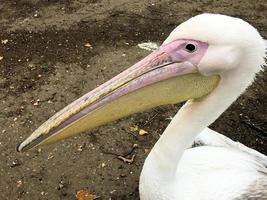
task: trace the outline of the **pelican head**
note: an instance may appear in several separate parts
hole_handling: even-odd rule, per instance
[[[210,75],[222,75],[233,71],[240,67],[242,72],[253,77],[261,68],[264,62],[265,52],[265,46],[264,41],[256,29],[248,23],[241,19],[223,15],[215,14],[202,14],[188,20],[177,27],[173,31],[164,42],[164,44],[180,38],[189,38],[206,43],[208,45],[208,49],[197,67],[200,73],[207,76]]]
[[[86,94],[69,105],[57,113],[44,123],[37,130],[18,146],[18,151],[26,150],[35,146],[46,144],[86,131],[128,115],[161,105],[172,104],[188,100],[200,100],[211,93],[214,89],[223,85],[224,80],[230,79],[235,90],[238,94],[242,93],[245,89],[253,80],[256,72],[260,70],[264,62],[265,50],[264,41],[255,28],[246,22],[240,19],[217,14],[202,14],[192,18],[175,28],[161,46],[155,51],[142,60],[97,88]]]

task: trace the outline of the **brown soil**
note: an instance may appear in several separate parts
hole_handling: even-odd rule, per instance
[[[138,188],[139,174],[146,156],[145,152],[151,148],[169,122],[168,117],[173,116],[178,109],[179,105],[162,107],[147,112],[134,115],[73,138],[51,145],[40,150],[32,150],[26,153],[16,153],[16,146],[43,122],[56,112],[78,97],[102,83],[137,61],[149,53],[138,48],[137,43],[148,41],[162,42],[175,26],[194,15],[204,12],[222,13],[243,18],[256,26],[263,36],[267,37],[267,2],[263,0],[252,1],[248,0],[239,0],[235,1],[227,0],[218,1],[210,0],[190,0],[184,1],[164,0],[145,1],[127,0],[0,0],[0,41],[0,54],[3,58],[0,62],[0,153],[0,199],[65,199],[74,200],[76,192],[84,187],[96,193],[102,199],[139,199]],[[267,75],[265,71],[258,76],[256,81],[211,127],[226,135],[266,154],[267,150],[267,143],[264,139],[267,130],[266,103],[267,94],[266,89]],[[133,151],[136,156],[134,164],[125,164],[115,156],[103,152],[113,152],[119,154],[123,154],[131,149],[134,144],[138,144],[139,148]],[[135,136],[127,132],[128,126],[138,125],[150,133],[145,136]],[[85,47],[85,43],[90,43],[92,48]]]

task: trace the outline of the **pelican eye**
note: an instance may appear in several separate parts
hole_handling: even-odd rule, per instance
[[[190,44],[186,44],[185,49],[189,52],[191,53],[195,51],[196,50],[196,46],[194,44],[188,43]]]

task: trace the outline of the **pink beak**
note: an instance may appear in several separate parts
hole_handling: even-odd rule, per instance
[[[53,142],[93,128],[128,115],[137,112],[153,107],[164,104],[175,103],[180,100],[173,96],[171,89],[174,90],[176,86],[170,84],[177,84],[170,82],[176,77],[197,72],[197,65],[203,56],[208,47],[206,43],[198,42],[199,48],[203,50],[191,56],[183,55],[185,40],[177,40],[162,46],[157,50],[146,57],[142,60],[105,83],[81,97],[57,113],[42,125],[30,136],[18,146],[18,151],[26,150],[36,146]],[[135,98],[136,95],[139,99]]]

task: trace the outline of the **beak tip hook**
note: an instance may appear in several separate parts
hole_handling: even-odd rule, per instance
[[[23,150],[20,148],[21,144],[22,143],[19,143],[16,148],[17,152],[21,152]]]

